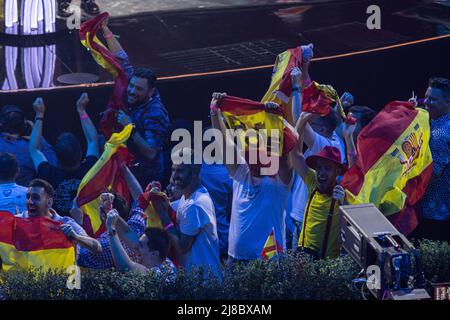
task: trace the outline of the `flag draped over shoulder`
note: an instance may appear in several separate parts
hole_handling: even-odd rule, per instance
[[[51,269],[59,269],[64,270],[75,264],[75,250],[73,245],[63,233],[60,229],[62,223],[53,220],[47,217],[23,218],[15,217],[11,213],[2,211],[0,215],[0,255],[3,265],[3,270],[18,269],[28,270],[31,268],[40,268],[44,271]]]
[[[261,257],[264,259],[270,259],[276,255],[277,255],[282,252],[282,250],[281,246],[277,240],[275,236],[275,233],[273,227],[265,244],[261,253]]]
[[[292,85],[290,75],[293,68],[301,66],[302,56],[302,50],[300,46],[292,49],[289,49],[279,54],[276,59],[272,75],[271,83],[266,93],[260,102],[275,102],[284,108],[286,118],[292,125],[292,114],[290,101],[292,93]]]
[[[120,64],[116,58],[101,42],[96,35],[103,22],[109,17],[109,14],[105,12],[83,23],[79,31],[81,43],[90,51],[94,59],[100,66],[108,71],[113,77],[115,81],[112,93],[109,100],[107,108],[100,121],[100,128],[105,137],[109,138],[115,128],[116,122],[116,114],[119,109],[122,109],[127,112],[128,111],[123,101],[124,96],[128,85],[128,79]]]
[[[245,140],[246,135],[251,128],[257,132],[261,129],[266,129],[267,135],[267,141],[265,141],[266,153],[271,156],[278,156],[290,152],[295,145],[297,139],[291,127],[286,122],[283,117],[283,112],[280,108],[276,109],[267,109],[264,104],[250,100],[231,96],[227,96],[219,101],[219,106],[226,121],[230,129],[238,130],[242,129],[238,137],[241,141],[241,145],[245,147],[247,152],[253,146],[262,146],[256,141],[252,141],[251,135],[248,144]],[[278,135],[279,143],[273,143],[278,148],[274,150],[270,150],[271,144],[266,142],[272,138],[271,129],[278,130]]]
[[[85,214],[85,219],[87,223],[86,231],[92,236],[98,237],[105,229],[101,221],[98,210],[99,204],[99,197],[101,193],[106,192],[113,191],[122,195],[125,199],[129,199],[129,192],[127,184],[120,167],[124,164],[128,164],[134,159],[125,145],[131,134],[133,127],[130,123],[119,133],[114,133],[110,138],[105,145],[103,153],[99,159],[83,178],[79,186],[77,196],[77,204]]]
[[[378,207],[402,233],[409,234],[417,225],[417,219],[413,207],[423,195],[433,172],[433,166],[431,154],[429,147],[430,132],[428,112],[422,109],[416,108],[409,102],[396,101],[389,104],[361,131],[357,141],[358,158],[356,162],[348,171],[344,177],[342,184],[347,190],[347,198],[350,204],[365,203],[372,203]]]

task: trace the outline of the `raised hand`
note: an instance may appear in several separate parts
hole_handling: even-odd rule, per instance
[[[89,98],[87,93],[82,93],[80,97],[79,98],[76,103],[77,110],[80,114],[86,112],[86,106],[87,106],[89,102]]]
[[[40,97],[38,97],[33,103],[33,108],[36,114],[36,116],[43,116],[45,112],[45,107],[43,99]]]
[[[296,68],[293,68],[290,74],[291,78],[292,86],[292,88],[300,88],[301,84],[301,77],[302,73],[300,69],[298,67],[294,67]]]
[[[116,224],[119,218],[119,214],[116,209],[112,209],[112,210],[108,212],[106,220],[106,226],[109,231],[113,229],[115,229]]]
[[[218,104],[219,101],[225,97],[226,97],[227,94],[225,93],[214,92],[212,95],[212,99],[210,105],[210,110],[212,111],[216,111],[219,109]]]
[[[344,92],[340,99],[342,103],[342,105],[344,109],[348,109],[350,107],[354,104],[354,98],[352,94],[348,92]]]
[[[302,46],[301,45],[302,53],[302,63],[305,64],[309,64],[314,56],[314,46],[311,42],[310,44]]]

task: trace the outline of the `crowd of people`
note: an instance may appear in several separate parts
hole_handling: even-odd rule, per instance
[[[168,199],[153,204],[164,228],[148,227],[144,210],[138,205],[140,194],[154,181],[163,181],[169,137],[170,119],[156,86],[156,76],[150,69],[135,69],[118,41],[104,23],[103,32],[109,49],[118,59],[130,79],[125,100],[131,113],[119,112],[116,122],[124,127],[132,123],[134,128],[126,146],[135,157],[135,165],[121,167],[132,197],[130,204],[118,193],[104,193],[100,198],[99,215],[106,230],[96,238],[84,231],[83,212],[76,204],[77,191],[82,179],[100,157],[103,147],[96,128],[89,116],[89,96],[83,92],[76,105],[87,146],[84,155],[78,137],[69,132],[62,133],[51,146],[41,134],[45,117],[45,101],[38,97],[33,104],[35,115],[34,121],[27,120],[21,106],[3,105],[0,111],[0,210],[22,218],[45,216],[61,223],[61,231],[76,245],[77,265],[86,268],[142,272],[168,270],[175,273],[177,268],[193,269],[203,266],[219,276],[221,267],[261,258],[261,253],[272,230],[281,250],[303,251],[316,259],[337,257],[342,253],[339,241],[339,206],[346,203],[346,191],[339,183],[346,170],[353,165],[358,156],[355,145],[360,132],[377,114],[370,107],[354,105],[354,97],[349,93],[344,93],[341,98],[344,109],[357,120],[356,125],[343,122],[334,108],[326,117],[302,111],[302,91],[311,82],[308,69],[313,53],[313,46],[304,46],[302,68],[294,68],[290,73],[292,84],[292,113],[298,140],[292,151],[280,157],[279,169],[276,175],[262,175],[258,167],[244,162],[221,164],[195,164],[193,150],[186,148],[172,150],[188,161],[172,165],[170,182],[165,189]],[[450,82],[443,78],[432,78],[426,91],[424,105],[430,116],[430,147],[434,164],[433,176],[424,197],[417,207],[420,219],[418,226],[411,237],[450,241]],[[227,128],[219,103],[226,97],[226,93],[214,93],[210,107],[211,126],[222,132],[223,143],[222,157],[239,146],[226,135]],[[176,210],[176,221],[170,218],[169,208]]]

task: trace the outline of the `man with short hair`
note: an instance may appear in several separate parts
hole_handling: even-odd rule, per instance
[[[132,261],[126,252],[119,238],[116,228],[117,221],[119,220],[119,215],[117,211],[113,209],[107,215],[106,226],[111,244],[111,252],[117,269],[121,271],[130,271],[146,275],[150,270],[160,275],[169,276],[166,280],[170,281],[174,280],[176,269],[173,263],[167,257],[170,246],[170,241],[166,231],[156,228],[146,228],[143,235],[139,238],[139,245],[138,249],[141,257],[141,262],[139,263]]]
[[[29,153],[29,137],[31,129],[29,122],[27,122],[24,111],[17,106],[11,105],[5,105],[0,110],[0,150],[14,155],[19,165],[20,170],[16,182],[20,185],[26,186],[36,175],[33,163]],[[51,165],[57,165],[57,159],[49,143],[43,138],[42,138],[40,151],[43,153]]]
[[[417,228],[414,232],[413,237],[420,238],[425,238],[435,240],[446,240],[450,242],[450,84],[448,79],[442,78],[430,78],[425,97],[425,108],[429,111],[431,124],[430,133],[430,140],[429,144],[433,160],[433,175],[426,191],[421,201],[422,208],[422,212],[419,218],[419,224]]]
[[[71,133],[67,132],[62,134],[58,137],[54,147],[55,152],[59,162],[58,167],[49,163],[45,155],[39,151],[40,141],[42,138],[42,131],[45,112],[45,106],[42,98],[37,98],[33,104],[33,106],[36,116],[30,140],[29,149],[30,154],[39,177],[51,183],[55,190],[54,207],[57,212],[65,216],[69,215],[72,205],[73,200],[76,196],[79,185],[84,176],[97,161],[99,157],[99,150],[97,132],[94,125],[86,112],[86,108],[89,102],[88,94],[83,93],[78,100],[76,104],[82,127],[87,143],[87,150],[84,162],[80,144],[77,138]]]
[[[133,173],[143,187],[147,186],[151,181],[162,181],[164,173],[164,161],[163,150],[167,144],[169,131],[169,116],[161,100],[160,94],[155,86],[157,77],[154,72],[147,68],[140,68],[135,70],[130,61],[128,56],[118,41],[109,29],[106,21],[102,26],[104,35],[109,49],[117,58],[120,62],[129,79],[127,91],[126,101],[131,114],[127,114],[120,109],[117,120],[120,125],[125,126],[133,122],[135,128],[128,142],[129,149],[135,156],[136,165],[132,167]]]
[[[8,211],[14,215],[18,213],[23,212],[26,208],[26,196],[27,188],[16,184],[15,181],[18,176],[19,172],[19,168],[18,163],[14,155],[7,153],[0,153],[0,211]]]
[[[212,275],[220,276],[220,263],[218,242],[217,225],[213,202],[206,188],[201,184],[200,175],[201,164],[194,164],[194,158],[193,151],[187,147],[176,151],[181,160],[180,164],[173,164],[171,180],[174,186],[183,193],[178,205],[176,216],[176,228],[171,221],[168,214],[168,208],[169,204],[168,200],[154,205],[156,211],[160,217],[165,230],[169,233],[170,240],[177,253],[177,260],[182,266],[188,270],[198,267],[203,269],[208,273],[211,269]]]
[[[39,179],[35,179],[30,182],[26,197],[27,201],[26,202],[27,210],[16,216],[21,218],[42,217],[47,217],[55,221],[62,222],[61,229],[66,236],[80,246],[85,247],[94,252],[101,252],[101,247],[98,241],[88,236],[82,227],[70,217],[61,217],[56,211],[52,209],[54,194],[54,190],[50,183],[44,180]]]

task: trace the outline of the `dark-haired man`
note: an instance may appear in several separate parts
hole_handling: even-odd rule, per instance
[[[25,218],[38,217],[47,217],[51,219],[62,223],[61,229],[67,237],[81,247],[85,247],[94,252],[101,252],[101,247],[98,241],[88,236],[84,229],[79,225],[71,217],[61,217],[56,211],[52,209],[54,194],[54,189],[47,181],[39,179],[35,179],[30,182],[26,197],[26,201],[27,211],[20,213],[17,217]]]
[[[429,111],[431,123],[429,143],[434,165],[432,178],[422,199],[422,213],[419,220],[419,224],[413,236],[417,238],[426,238],[434,240],[446,240],[450,242],[450,84],[448,79],[442,78],[431,78],[425,96],[425,108]]]
[[[87,150],[85,159],[83,160],[81,148],[79,141],[72,133],[64,133],[59,136],[53,148],[59,162],[58,166],[50,164],[44,154],[39,149],[45,112],[45,106],[42,98],[37,98],[33,105],[36,116],[30,140],[29,149],[30,154],[39,177],[51,183],[55,190],[54,209],[59,213],[63,215],[69,215],[72,206],[72,202],[76,195],[78,187],[82,179],[99,158],[99,148],[96,128],[86,112],[86,107],[89,102],[87,94],[83,93],[77,102],[77,109],[85,137],[87,141]]]
[[[214,207],[212,200],[207,190],[201,183],[200,176],[201,164],[194,164],[194,157],[192,149],[186,148],[175,151],[181,163],[174,163],[172,167],[172,173],[171,180],[175,188],[179,190],[183,193],[178,205],[176,217],[176,227],[171,221],[168,214],[168,208],[169,204],[168,200],[154,205],[155,209],[159,215],[163,224],[164,228],[168,232],[171,243],[177,251],[177,260],[182,266],[188,270],[198,267],[205,269],[207,275],[210,269],[214,275],[219,275],[220,260],[219,255],[219,244],[217,230],[217,225]]]
[[[0,110],[0,148],[1,152],[9,153],[14,155],[19,165],[20,170],[16,182],[20,185],[26,186],[35,176],[35,171],[33,163],[28,150],[29,146],[29,136],[31,128],[25,117],[25,113],[20,107],[12,105],[5,105]],[[41,142],[41,146],[40,150],[48,160],[50,164],[55,165],[57,164],[57,159],[51,147],[43,137]]]
[[[156,80],[156,76],[154,72],[147,68],[134,69],[126,53],[105,22],[102,27],[104,36],[107,42],[108,48],[119,60],[123,69],[127,74],[129,81],[126,100],[130,110],[130,114],[120,111],[118,115],[118,121],[123,127],[132,122],[136,127],[129,141],[130,150],[135,156],[136,165],[131,169],[143,188],[153,181],[162,181],[164,172],[164,163],[163,150],[168,140],[169,122],[168,114],[161,100],[160,94],[155,86]]]
[[[119,219],[119,213],[113,209],[107,215],[106,227],[110,238],[112,255],[117,269],[121,271],[129,271],[146,274],[151,270],[158,274],[167,275],[169,276],[168,281],[172,280],[176,270],[174,264],[166,257],[169,251],[170,245],[169,237],[166,231],[156,228],[146,228],[143,235],[139,238],[139,251],[141,259],[141,263],[133,262],[127,254],[120,240],[116,230],[116,224]]]
[[[8,211],[13,214],[16,214],[22,212],[26,209],[26,196],[27,188],[16,184],[16,179],[19,173],[19,168],[18,163],[14,155],[7,153],[0,153],[0,211]]]

